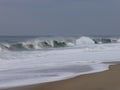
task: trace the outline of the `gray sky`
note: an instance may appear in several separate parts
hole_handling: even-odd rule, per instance
[[[0,0],[0,35],[80,35],[94,35],[92,34],[101,35],[105,35],[120,34],[120,0]]]

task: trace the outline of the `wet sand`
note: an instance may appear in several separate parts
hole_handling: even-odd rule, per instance
[[[11,88],[7,89],[0,89],[1,90],[120,90],[120,64],[118,65],[114,65],[110,66],[110,69],[109,70],[97,73],[90,74],[78,76],[78,77],[73,78],[65,80],[58,81],[49,83],[42,84],[32,85],[20,87]]]

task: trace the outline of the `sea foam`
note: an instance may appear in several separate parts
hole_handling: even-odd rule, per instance
[[[53,47],[55,48],[44,50],[39,49],[39,48],[36,44],[40,43],[47,40],[41,40],[35,41],[36,39],[32,41],[29,40],[22,42],[22,45],[25,45],[25,46],[32,42],[33,43],[35,44],[35,48],[37,49],[29,50],[24,50],[23,51],[23,46],[22,46],[21,47],[21,42],[17,42],[18,43],[20,43],[20,47],[19,44],[16,48],[16,43],[11,43],[1,46],[2,48],[0,52],[0,88],[4,88],[17,86],[34,84],[39,83],[43,83],[48,82],[65,79],[73,77],[80,75],[96,72],[103,71],[108,69],[109,64],[105,64],[104,62],[120,61],[120,43],[113,43],[95,44],[93,39],[92,39],[88,37],[82,37],[80,38],[70,40],[72,39],[57,40],[60,42],[65,42],[69,43],[70,46],[61,48],[62,47]],[[47,41],[53,46],[53,39]],[[15,50],[8,48],[12,46]],[[17,50],[16,51],[19,45],[19,49],[21,48],[22,50]],[[61,43],[56,42],[56,43],[61,45]],[[6,47],[7,50],[2,50]],[[52,44],[49,42],[50,41],[52,41]]]

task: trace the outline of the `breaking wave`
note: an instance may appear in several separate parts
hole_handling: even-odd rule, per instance
[[[78,45],[85,44],[95,44],[95,43],[91,38],[87,37],[84,37],[84,36],[76,40],[76,44]]]
[[[65,39],[67,40],[45,40],[33,39],[35,40],[30,40],[22,42],[10,43],[0,43],[0,50],[4,49],[9,50],[37,50],[42,49],[55,48],[66,47],[70,46],[74,46],[75,45],[74,40],[70,39],[72,40]]]
[[[8,42],[2,43],[0,43],[0,51],[3,50],[37,50],[55,48],[68,47],[72,47],[78,45],[94,44],[98,44],[109,43],[120,43],[120,39],[116,38],[104,38],[88,37],[83,36],[79,38],[70,38],[54,39],[43,39],[43,40],[38,38],[36,39],[29,40],[21,42],[7,43]]]

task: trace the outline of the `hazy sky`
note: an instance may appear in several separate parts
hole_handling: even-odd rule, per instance
[[[0,35],[48,35],[76,35],[74,34],[81,35],[90,35],[94,34],[99,35],[105,35],[120,34],[120,0],[0,0]]]

